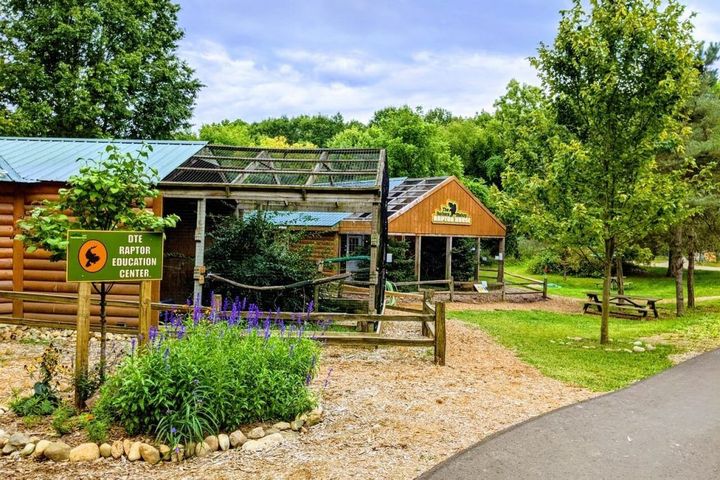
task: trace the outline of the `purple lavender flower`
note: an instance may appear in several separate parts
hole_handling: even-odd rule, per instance
[[[306,374],[305,385],[308,386],[309,386],[311,382],[312,378],[311,372],[309,372]]]
[[[153,345],[158,335],[158,331],[157,327],[153,326],[151,326],[149,330],[149,340]]]
[[[177,433],[177,429],[174,427],[172,427],[170,431],[171,434],[174,435]]]
[[[131,340],[131,355],[134,355],[136,344],[136,339],[134,336]]]
[[[178,330],[177,333],[177,337],[178,339],[182,339],[185,335],[185,333],[186,327],[183,325],[181,325]]]

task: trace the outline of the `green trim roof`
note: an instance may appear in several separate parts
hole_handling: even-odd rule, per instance
[[[77,160],[95,160],[106,154],[105,150],[108,145],[114,145],[122,152],[137,152],[145,145],[151,146],[153,151],[148,151],[147,165],[157,170],[161,179],[168,175],[177,167],[197,153],[205,146],[208,142],[195,141],[120,140],[100,139],[43,138],[0,137],[0,181],[23,183],[30,183],[46,181],[65,182],[73,175],[77,173],[82,162]]]

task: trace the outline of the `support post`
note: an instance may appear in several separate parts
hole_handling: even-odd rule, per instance
[[[475,275],[474,277],[476,282],[480,281],[481,254],[481,238],[477,236],[476,241],[476,255],[475,261],[476,259],[475,266]]]
[[[424,314],[432,313],[428,305],[430,301],[430,293],[426,290],[421,291],[423,295],[422,306],[422,310]],[[427,322],[423,321],[421,325],[421,333],[423,337],[429,337],[429,330]]]
[[[150,336],[150,329],[152,322],[152,310],[151,306],[152,300],[152,281],[143,281],[140,283],[139,306],[139,324],[139,340],[140,344],[146,344]]]
[[[543,280],[543,293],[542,298],[547,300],[548,296],[547,297],[548,281],[546,276]]]
[[[446,336],[445,313],[445,302],[437,302],[435,305],[435,362],[437,365],[444,366],[446,357]]]
[[[415,278],[417,282],[421,281],[421,263],[422,241],[422,237],[416,234],[415,239],[415,252],[414,256],[415,264],[414,269],[415,267]]]
[[[220,311],[222,311],[222,305],[223,299],[221,294],[214,294],[212,299],[211,308],[216,318]]]
[[[379,283],[378,266],[379,260],[379,249],[382,233],[382,221],[381,204],[378,202],[372,206],[372,216],[370,242],[370,265],[369,280],[370,284],[369,288],[368,313],[376,313],[376,306],[375,304],[379,288],[384,288]]]
[[[499,240],[499,252],[497,281],[504,283],[504,274],[505,252],[505,239],[504,237]]]
[[[24,289],[24,246],[22,241],[17,239],[13,239],[12,248],[12,290],[16,292],[22,292]],[[17,223],[25,214],[24,207],[24,194],[19,187],[15,189],[13,211],[13,227],[16,234],[20,233]],[[13,306],[12,316],[16,318],[23,318],[24,314],[24,301],[17,299],[12,300]]]
[[[164,212],[164,200],[162,194],[160,194],[153,199],[153,213],[155,216],[162,217]],[[159,302],[161,298],[161,281],[153,281],[152,294],[152,302]],[[159,310],[157,311],[152,311],[151,318],[151,325],[155,327],[156,329],[159,328],[160,312]]]
[[[74,396],[75,406],[79,409],[84,408],[84,402],[85,402],[83,389],[88,377],[89,353],[90,319],[91,287],[91,283],[87,282],[81,282],[78,288],[78,304],[76,324],[75,380],[75,387]]]
[[[202,301],[202,286],[204,283],[204,275],[205,271],[204,262],[205,238],[206,203],[206,198],[198,199],[197,206],[197,213],[195,237],[195,257],[194,278],[193,303]]]
[[[446,239],[446,244],[445,267],[445,279],[450,280],[452,276],[452,253],[453,237],[449,235]]]
[[[449,299],[452,303],[454,300],[454,289],[455,285],[454,283],[454,279],[451,275],[449,282]]]

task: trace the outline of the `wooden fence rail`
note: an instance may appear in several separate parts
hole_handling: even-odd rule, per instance
[[[335,324],[354,324],[390,322],[420,322],[423,336],[419,338],[405,337],[389,337],[376,333],[317,331],[309,330],[304,333],[326,344],[427,347],[434,347],[435,364],[445,365],[446,338],[445,331],[445,303],[439,302],[432,305],[426,292],[421,310],[403,309],[404,314],[359,314],[314,312],[310,313],[292,312],[274,312],[271,318],[281,320],[301,320],[307,323],[331,322]],[[56,294],[4,291],[0,291],[0,298],[57,304],[77,304],[77,294]],[[76,322],[37,320],[30,318],[17,318],[10,316],[0,316],[0,323],[15,324],[43,328],[76,329]],[[195,309],[190,305],[155,303],[148,305],[151,310],[189,312]],[[108,322],[107,332],[127,334],[138,334],[138,327],[115,324]],[[122,300],[107,300],[106,305],[140,308],[138,301]],[[230,314],[217,308],[223,303],[215,299],[212,307],[201,306],[204,313],[213,312],[224,314]],[[98,331],[100,326],[95,323],[90,325],[91,331]],[[99,299],[91,298],[91,304],[99,305]],[[249,312],[238,312],[246,319]]]

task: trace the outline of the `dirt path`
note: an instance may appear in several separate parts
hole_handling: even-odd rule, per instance
[[[518,360],[513,353],[495,343],[481,330],[451,319],[448,323],[448,355],[446,368],[432,365],[430,349],[390,348],[367,349],[331,347],[325,350],[321,371],[313,386],[321,397],[326,413],[325,421],[297,440],[291,441],[271,451],[256,455],[233,451],[188,461],[182,465],[166,464],[151,468],[145,464],[100,460],[90,465],[41,463],[31,461],[11,462],[5,459],[0,460],[3,478],[52,478],[77,480],[86,478],[203,479],[370,479],[411,479],[440,461],[496,431],[548,411],[592,396],[592,392],[571,387],[543,376],[535,369]],[[14,362],[7,360],[4,369]]]

